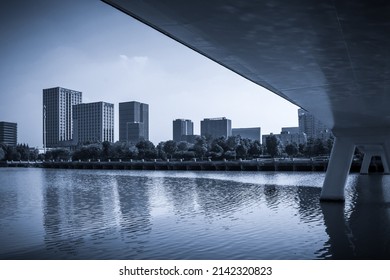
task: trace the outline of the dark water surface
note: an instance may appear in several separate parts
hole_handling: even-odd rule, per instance
[[[345,203],[319,203],[319,197],[325,173],[301,172],[205,172],[171,171],[72,170],[0,168],[0,259],[345,259],[390,259],[390,175],[362,176],[357,174],[349,175]]]

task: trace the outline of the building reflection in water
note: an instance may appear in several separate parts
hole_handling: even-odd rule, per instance
[[[169,173],[145,173],[110,171],[96,172],[79,170],[45,170],[43,174],[42,203],[45,248],[41,249],[42,254],[30,258],[55,259],[206,259],[214,258],[221,259],[306,259],[310,258],[349,259],[390,259],[390,219],[389,215],[390,197],[390,176],[371,175],[367,176],[351,175],[345,203],[319,203],[321,189],[317,187],[236,182],[234,173],[222,174],[221,179],[200,177],[196,174],[188,178]]]
[[[63,173],[50,170],[44,173],[45,179],[43,207],[43,225],[46,233],[44,239],[46,248],[41,256],[33,256],[39,259],[86,259],[117,258],[118,256],[113,247],[123,248],[123,252],[133,253],[137,255],[142,251],[142,243],[137,237],[145,238],[145,233],[150,232],[149,195],[143,181],[148,179],[140,178],[106,176],[102,175],[94,176],[75,171]]]
[[[323,257],[335,259],[390,259],[390,218],[389,214],[390,206],[390,180],[389,176],[377,175],[360,175],[352,186],[350,186],[350,194],[344,205],[340,203],[321,203],[321,208],[324,218],[327,233],[329,236],[329,240],[326,245],[327,252],[324,252]]]
[[[120,234],[122,245],[118,246],[124,253],[124,258],[142,258],[146,247],[144,246],[148,239],[148,235],[151,230],[150,199],[150,188],[153,184],[151,179],[147,177],[116,176],[118,188],[119,202],[121,215]]]

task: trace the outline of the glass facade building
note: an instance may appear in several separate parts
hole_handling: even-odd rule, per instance
[[[82,103],[82,92],[72,90],[59,87],[54,87],[56,88],[43,89],[43,142],[45,147],[52,148],[71,145],[73,137],[73,122],[72,118],[73,110],[73,106]]]
[[[233,128],[232,131],[232,135],[235,136],[241,136],[242,139],[249,139],[255,141],[261,141],[261,128],[259,127],[255,127],[251,128]]]
[[[95,102],[93,103],[85,103],[74,105],[73,110],[74,144],[82,144],[86,142],[102,142],[106,141],[110,142],[114,142],[114,104],[103,102]]]
[[[191,120],[185,119],[177,119],[173,121],[173,140],[177,142],[183,141],[187,141],[187,136],[189,135],[193,135],[193,123]]]
[[[11,146],[16,146],[17,144],[17,123],[7,122],[1,121],[0,124],[0,143],[2,143]]]
[[[301,133],[305,133],[307,137],[307,139],[317,139],[326,140],[330,138],[332,134],[330,130],[321,122],[308,112],[302,109],[298,109],[298,113],[299,131]]]
[[[228,119],[224,117],[220,118],[205,118],[205,119],[201,121],[201,136],[209,137],[213,138],[217,138],[222,136],[227,137],[231,136],[232,134],[231,124],[231,120]]]
[[[149,140],[149,106],[150,105],[134,101],[129,102],[125,102],[119,103],[119,141],[136,143],[142,140]]]

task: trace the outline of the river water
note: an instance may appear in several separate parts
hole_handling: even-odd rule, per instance
[[[345,203],[320,203],[319,198],[325,173],[307,172],[224,172],[93,170],[68,170],[29,168],[0,168],[0,259],[319,259],[390,259],[390,176],[350,174],[348,178]]]

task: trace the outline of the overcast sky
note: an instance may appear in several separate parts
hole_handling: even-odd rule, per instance
[[[196,135],[200,133],[200,122],[203,118],[226,117],[232,120],[232,127],[261,127],[262,134],[279,133],[282,127],[298,125],[296,106],[213,62],[115,9],[99,0],[46,0],[28,1],[1,1],[0,8],[0,97],[0,121],[16,122],[18,126],[18,142],[38,147],[42,147],[42,89],[59,86],[83,92],[83,103],[101,101],[115,103],[115,140],[118,140],[118,102],[137,101],[149,104],[150,113],[150,140],[155,143],[172,139],[172,121],[177,118],[191,119],[194,123]]]

